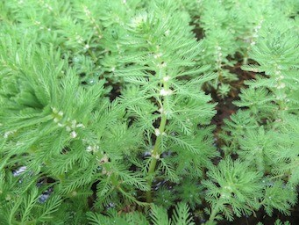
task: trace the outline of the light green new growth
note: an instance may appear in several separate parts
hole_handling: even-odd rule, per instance
[[[0,2],[0,209],[0,224],[92,224],[191,225],[199,223],[209,225],[265,211],[268,216],[274,216],[274,211],[289,215],[297,202],[299,147],[299,82],[298,78],[299,56],[298,1],[266,0],[259,1],[243,0],[154,0],[150,1],[134,0],[70,0],[12,0]],[[231,114],[222,121],[217,121],[225,110]],[[220,107],[229,105],[232,100],[234,105],[228,110]],[[278,219],[275,224],[283,224]]]

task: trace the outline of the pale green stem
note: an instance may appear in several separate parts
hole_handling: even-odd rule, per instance
[[[161,149],[162,140],[165,130],[165,125],[166,127],[167,120],[166,116],[164,112],[165,109],[163,108],[165,107],[163,103],[164,103],[165,99],[162,102],[161,107],[162,111],[161,112],[161,119],[160,124],[158,130],[159,130],[159,134],[156,139],[154,146],[154,147],[151,154],[152,158],[150,163],[147,175],[147,181],[148,185],[150,188],[150,190],[146,192],[146,199],[148,203],[152,202],[151,189],[153,179],[153,175],[155,171],[156,165],[161,153],[162,153],[160,147]],[[166,90],[170,89],[169,88],[168,82],[163,80],[163,88]],[[164,98],[167,98],[165,95]]]
[[[161,153],[160,148],[163,136],[164,130],[165,132],[165,127],[167,120],[165,115],[163,113],[160,124],[159,129],[160,134],[157,138],[155,142],[154,148],[152,152],[152,159],[150,163],[147,176],[148,182],[148,186],[151,187],[152,185],[153,177],[152,177],[155,171],[156,166],[158,158],[159,157]],[[149,190],[148,192],[147,190],[146,196],[147,202],[151,202],[152,201],[151,194],[151,190]]]
[[[215,207],[215,208],[212,209],[212,212],[208,221],[211,223],[214,221],[216,216],[219,211],[219,209],[218,209],[221,204],[221,201],[218,201],[218,202]]]

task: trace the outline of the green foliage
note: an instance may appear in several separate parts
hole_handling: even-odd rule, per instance
[[[164,208],[153,205],[151,206],[150,215],[152,224],[157,225],[195,225],[191,218],[189,213],[189,209],[187,205],[183,203],[179,203],[181,204],[176,205],[175,209],[173,213],[173,216],[170,220],[168,217],[167,212]],[[137,212],[131,212],[122,214],[118,214],[114,211],[108,212],[108,216],[92,213],[88,213],[88,217],[91,222],[90,224],[97,225],[106,224],[104,225],[116,224],[120,224],[131,225],[135,224],[148,225],[149,223],[145,217],[141,214]]]
[[[206,200],[211,203],[212,207],[210,219],[212,222],[218,215],[216,214],[222,213],[227,219],[232,220],[233,218],[233,214],[240,217],[242,215],[250,214],[254,210],[258,208],[259,206],[258,200],[261,196],[262,186],[260,180],[262,176],[262,173],[258,173],[253,170],[250,170],[249,167],[244,167],[244,163],[240,161],[233,162],[230,158],[220,162],[217,167],[212,167],[207,174],[209,179],[203,183],[206,189]]]
[[[279,219],[275,221],[274,225],[290,225],[292,224],[288,221],[284,222],[284,223]],[[260,222],[256,225],[262,225],[264,224]]]
[[[285,222],[284,223],[279,220],[276,220],[275,223],[275,225],[290,225],[290,222],[287,221]]]
[[[108,216],[104,216],[100,214],[97,214],[89,212],[87,215],[87,216],[89,220],[89,224],[94,225],[109,225],[118,224],[131,225],[136,224],[145,225],[149,225],[149,224],[146,218],[140,213],[135,212],[122,214],[120,215],[116,212],[114,211],[110,211],[112,212],[109,212]]]
[[[0,2],[0,207],[0,224],[128,224],[191,225],[197,223],[192,217],[198,214],[202,222],[208,217],[206,224],[215,224],[221,220],[232,220],[236,217],[249,216],[262,209],[271,217],[275,209],[284,214],[290,214],[297,201],[299,146],[299,101],[298,74],[299,56],[298,1],[264,0],[260,1],[240,0],[155,0],[151,1],[131,0],[74,0],[70,1],[52,0],[12,0]],[[231,100],[237,109],[217,127],[213,125],[223,109],[216,105],[225,105]],[[245,76],[250,73],[252,80]]]
[[[269,20],[265,20],[254,45],[249,52],[249,58],[253,59],[256,63],[251,65],[244,65],[242,69],[257,72],[255,80],[244,81],[248,87],[242,90],[240,96],[240,100],[234,102],[237,106],[242,108],[226,122],[223,132],[220,136],[225,140],[226,144],[225,150],[228,155],[231,152],[237,153],[239,158],[260,171],[262,171],[268,176],[263,180],[264,186],[264,196],[260,203],[264,208],[268,215],[272,215],[273,209],[277,209],[283,213],[288,214],[291,207],[297,203],[297,194],[295,189],[298,184],[298,171],[296,162],[298,161],[298,142],[296,137],[299,131],[298,126],[298,80],[297,76],[298,72],[298,41],[299,35],[297,27],[292,19],[280,20],[276,17]],[[232,138],[226,137],[229,133]],[[277,4],[276,0],[273,3]]]
[[[297,199],[295,198],[297,198],[296,194],[295,194],[292,186],[287,184],[287,185],[280,181],[275,182],[267,181],[264,180],[265,186],[265,191],[264,198],[262,204],[265,208],[265,212],[266,210],[267,214],[272,215],[273,211],[274,208],[286,214],[289,214],[289,207],[295,204]]]

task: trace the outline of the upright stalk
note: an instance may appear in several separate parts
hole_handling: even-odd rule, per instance
[[[163,69],[160,69],[159,73],[162,78],[162,81],[163,87],[160,92],[160,94],[162,97],[160,112],[161,114],[161,119],[159,127],[155,132],[156,136],[154,147],[151,153],[151,157],[152,157],[148,170],[147,175],[147,182],[149,187],[153,186],[152,185],[153,177],[158,159],[159,159],[162,152],[161,146],[162,142],[163,136],[165,133],[165,128],[167,121],[167,117],[165,113],[165,101],[167,101],[168,96],[172,94],[172,92],[169,88],[169,86],[168,82],[170,78],[169,76],[165,76],[165,73]],[[146,199],[148,203],[152,202],[152,198],[151,189],[146,193]]]
[[[157,136],[155,143],[154,148],[152,151],[151,156],[152,158],[149,167],[147,175],[147,180],[149,188],[150,187],[152,186],[153,176],[156,167],[157,161],[160,157],[161,151],[160,152],[160,147],[162,140],[163,137],[162,137],[165,130],[166,121],[167,121],[166,117],[163,113],[161,120],[159,128],[159,136]],[[147,202],[152,202],[151,191],[150,189],[146,194],[146,198]]]
[[[218,201],[215,207],[214,208],[213,207],[208,221],[211,225],[213,223],[217,214],[219,210],[220,205],[222,204],[221,201]]]

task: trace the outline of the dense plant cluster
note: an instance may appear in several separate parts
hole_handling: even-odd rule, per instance
[[[0,216],[0,224],[146,224],[167,225],[203,224],[211,225],[223,220],[232,221],[237,217],[250,216],[261,210],[271,217],[274,211],[289,215],[297,202],[297,188],[299,184],[299,81],[298,77],[299,59],[299,1],[263,0],[259,1],[243,0],[154,0],[150,1],[134,0],[71,0],[11,0],[0,2]],[[218,126],[213,125],[213,118],[219,114],[217,105],[225,104],[231,98],[236,109]],[[245,73],[251,74],[251,78],[242,77]],[[275,224],[284,224],[278,219]]]

